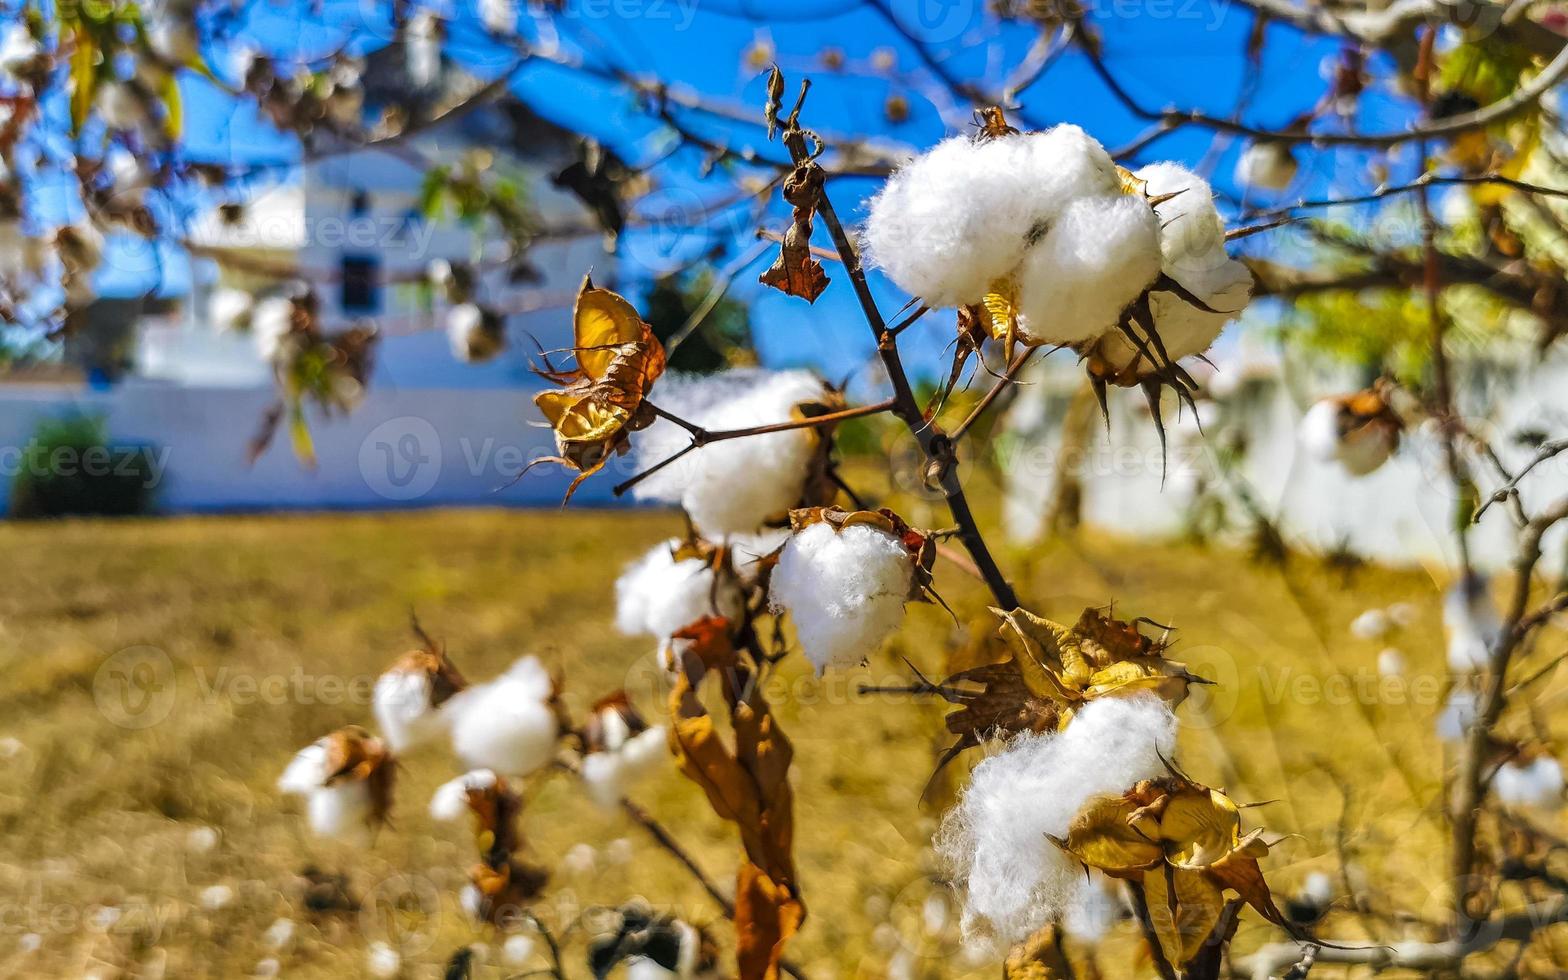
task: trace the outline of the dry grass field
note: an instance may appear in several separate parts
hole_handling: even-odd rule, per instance
[[[444,746],[421,749],[402,760],[393,825],[367,854],[313,841],[273,783],[294,750],[350,721],[371,725],[369,683],[389,660],[411,646],[407,618],[413,608],[471,679],[488,677],[527,652],[562,670],[573,709],[623,684],[648,717],[662,712],[650,644],[615,634],[612,582],[623,564],[680,524],[673,513],[576,511],[238,517],[0,526],[11,577],[0,595],[0,977],[238,977],[260,972],[305,978],[366,976],[366,944],[385,935],[411,936],[405,975],[438,976],[446,955],[466,942],[492,944],[475,976],[508,977],[542,965],[503,965],[490,937],[467,924],[454,899],[473,854],[466,828],[434,824],[425,812],[431,790],[458,771]],[[1290,893],[1312,869],[1335,871],[1341,845],[1378,888],[1417,909],[1440,902],[1441,828],[1432,806],[1443,756],[1431,723],[1442,698],[1442,649],[1436,586],[1423,572],[1364,569],[1348,579],[1310,559],[1295,558],[1285,574],[1225,551],[1088,538],[1004,556],[1029,603],[1056,619],[1114,601],[1119,613],[1175,625],[1182,658],[1223,685],[1184,706],[1183,767],[1245,800],[1276,801],[1247,815],[1286,839],[1265,865],[1276,892]],[[898,642],[861,671],[819,680],[793,655],[770,681],[774,705],[797,749],[797,854],[810,915],[790,954],[812,978],[994,976],[995,963],[961,953],[928,845],[938,819],[919,799],[944,737],[939,706],[855,694],[856,683],[906,679],[902,656],[934,675],[961,633],[940,606],[917,606]],[[689,876],[622,814],[597,810],[568,776],[554,773],[528,785],[524,829],[535,858],[557,867],[540,916],[559,927],[588,909],[638,896],[704,923],[720,914]],[[635,794],[723,882],[735,867],[735,839],[673,768]],[[306,911],[304,870],[343,871],[363,913]],[[1401,600],[1417,604],[1415,623],[1383,641],[1354,640],[1346,626],[1360,611]],[[938,572],[941,592],[964,620],[985,613],[981,591],[951,566]],[[1378,681],[1377,652],[1396,645],[1409,662],[1404,678]],[[1237,940],[1240,951],[1278,934],[1248,917]],[[280,917],[298,922],[292,942],[273,950],[265,934]],[[586,976],[579,929],[566,950],[573,976]],[[1129,956],[1104,953],[1104,976],[1126,976]],[[1122,924],[1110,942],[1131,944],[1132,926]]]

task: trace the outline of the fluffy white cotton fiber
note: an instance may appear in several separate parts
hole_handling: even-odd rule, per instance
[[[1018,276],[1019,333],[1030,344],[1075,344],[1116,329],[1122,310],[1156,279],[1161,267],[1160,228],[1154,212],[1142,198],[1118,194],[1075,199],[1059,212],[1043,239],[1026,254]]]
[[[1037,237],[1054,225],[1065,208],[1077,200],[1118,194],[1119,181],[1115,165],[1103,147],[1076,126],[1062,125],[1040,133],[1016,134],[990,139],[955,138],[943,142],[896,172],[873,201],[863,237],[870,260],[900,286],[935,308],[979,303],[995,282],[1014,273]]]
[[[370,789],[364,780],[346,779],[328,786],[327,781],[331,777],[329,740],[324,738],[299,751],[285,769],[277,784],[279,791],[305,797],[308,824],[317,836],[362,844],[369,839],[373,802]]]
[[[1384,425],[1370,424],[1346,431],[1341,427],[1349,422],[1345,417],[1347,411],[1341,398],[1331,397],[1316,401],[1303,416],[1298,426],[1298,437],[1304,449],[1319,461],[1336,463],[1352,476],[1363,476],[1376,470],[1392,455],[1398,444],[1398,431]]]
[[[419,671],[393,669],[383,673],[378,679],[373,694],[373,707],[379,729],[395,752],[400,753],[440,735],[444,730],[447,716],[431,705],[432,690],[429,675]]]
[[[281,352],[283,340],[291,330],[293,303],[285,297],[273,296],[261,300],[255,304],[251,314],[250,328],[258,354],[265,360],[274,362]]]
[[[1173,756],[1177,721],[1164,701],[1142,694],[1131,698],[1103,698],[1088,703],[1061,733],[1016,736],[1005,749],[976,767],[960,802],[945,817],[936,842],[938,853],[965,891],[963,923],[966,936],[1004,945],[1017,942],[1083,901],[1083,868],[1057,848],[1045,835],[1065,836],[1074,817],[1093,796],[1124,793],[1139,781],[1168,774],[1161,757]]]
[[[850,525],[838,531],[825,522],[813,524],[790,537],[769,580],[772,607],[789,612],[804,652],[819,672],[830,667],[848,667],[862,663],[902,621],[913,580],[914,566],[911,556],[900,541],[888,532],[866,525]]]
[[[677,631],[707,616],[722,616],[736,620],[743,611],[743,597],[738,584],[731,576],[717,576],[711,564],[695,557],[675,560],[674,553],[681,543],[677,538],[656,545],[624,571],[616,583],[616,625],[626,635],[650,634],[665,641]]]
[[[652,771],[668,757],[667,739],[663,726],[654,726],[627,738],[614,748],[584,755],[581,765],[582,777],[593,801],[604,808],[614,808],[636,779]]]
[[[770,518],[781,516],[800,501],[817,437],[805,428],[716,442],[689,453],[636,486],[633,493],[638,499],[680,504],[704,536],[714,540],[726,534],[752,532]],[[807,371],[771,371],[744,369],[701,378],[675,376],[661,379],[656,399],[660,408],[711,431],[741,429],[790,421],[795,405],[822,401],[827,390],[819,378]],[[687,431],[662,419],[634,438],[635,466],[643,471],[680,451],[691,442]]]
[[[1554,810],[1562,807],[1565,784],[1561,765],[1552,756],[1542,756],[1530,761],[1511,760],[1499,767],[1494,778],[1493,787],[1499,801],[1509,808]]]
[[[429,813],[433,819],[444,822],[456,821],[468,811],[468,796],[471,791],[483,791],[495,786],[497,781],[496,773],[487,769],[476,769],[443,784],[433,793],[429,807]]]
[[[520,658],[506,673],[485,683],[468,688],[448,698],[441,711],[448,714],[454,752],[472,769],[491,769],[508,776],[521,776],[540,769],[552,761],[560,731],[559,722],[552,702],[554,687],[551,677],[536,657]]]
[[[934,308],[979,303],[994,281],[1009,274],[1022,258],[1032,226],[1041,219],[1045,204],[1039,192],[1044,171],[1027,135],[976,141],[963,136],[944,141],[895,172],[872,201],[863,239],[869,260],[905,290]]]

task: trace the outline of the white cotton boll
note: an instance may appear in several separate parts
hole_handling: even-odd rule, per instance
[[[637,776],[648,772],[663,763],[668,754],[668,742],[666,732],[662,726],[653,726],[627,740],[621,747],[619,751],[627,768],[628,775]]]
[[[284,340],[292,330],[293,303],[286,297],[267,297],[255,304],[251,316],[251,333],[258,353],[262,359],[270,362],[275,360],[281,352]]]
[[[1235,170],[1236,182],[1248,187],[1274,191],[1281,191],[1287,188],[1296,177],[1299,165],[1288,144],[1277,141],[1251,142],[1243,151],[1238,159]]]
[[[976,142],[964,136],[945,140],[897,170],[873,199],[863,235],[867,259],[900,287],[935,308],[979,303],[993,282],[1009,274],[1021,259],[1031,230],[1045,209],[1037,193],[1041,180],[1028,136],[1016,135]]]
[[[249,327],[251,314],[256,301],[251,294],[242,290],[225,287],[221,287],[213,291],[207,301],[207,315],[211,326],[217,330],[226,331],[242,330]]]
[[[393,980],[402,973],[402,956],[396,949],[384,941],[378,941],[371,944],[367,952],[367,968],[371,976],[380,980]]]
[[[613,809],[622,797],[622,761],[615,752],[591,753],[583,758],[580,766],[581,776],[591,799],[602,808]]]
[[[1336,463],[1352,476],[1364,476],[1379,468],[1392,454],[1397,447],[1399,438],[1397,430],[1387,425],[1368,424],[1348,433],[1341,430],[1345,410],[1341,399],[1330,397],[1314,403],[1304,415],[1298,427],[1298,439],[1309,454],[1320,461]]]
[[[270,949],[279,950],[288,948],[292,943],[297,930],[297,925],[293,920],[286,917],[280,917],[271,924],[263,935],[264,944]]]
[[[1042,132],[1025,135],[1026,147],[1029,158],[1030,204],[1040,209],[1034,219],[1054,222],[1063,209],[1077,199],[1120,194],[1121,181],[1114,161],[1102,145],[1079,127],[1069,124],[1060,124]]]
[[[910,554],[895,536],[869,525],[850,525],[839,531],[822,521],[794,534],[784,549],[771,577],[770,592],[773,607],[789,612],[804,652],[819,672],[830,667],[850,667],[863,663],[902,622],[915,568]]]
[[[432,705],[431,677],[422,671],[389,670],[378,678],[373,695],[373,708],[378,725],[394,752],[402,752],[439,737],[444,732],[449,720],[448,716]]]
[[[661,966],[653,960],[647,957],[629,957],[625,962],[625,980],[678,980],[680,975]]]
[[[373,814],[373,803],[369,787],[360,779],[318,788],[307,797],[307,820],[313,832],[320,837],[355,842],[364,842],[370,839],[369,825]]]
[[[1206,181],[1186,168],[1173,163],[1157,163],[1138,170],[1134,176],[1146,182],[1146,193],[1152,198],[1175,194],[1155,208],[1160,225],[1161,270],[1216,312],[1206,312],[1177,295],[1162,290],[1151,296],[1151,309],[1163,343],[1171,359],[1176,360],[1206,351],[1223,330],[1224,325],[1241,313],[1250,298],[1253,279],[1245,265],[1227,254],[1224,222],[1214,204],[1212,190]]]
[[[1373,640],[1383,637],[1391,630],[1392,624],[1384,609],[1369,609],[1358,615],[1351,623],[1349,628],[1352,635],[1358,639],[1365,640]]]
[[[281,972],[281,964],[277,959],[268,957],[259,961],[251,972],[253,976],[261,978],[277,977]]]
[[[194,853],[204,854],[213,851],[222,837],[217,829],[209,826],[203,826],[192,829],[186,836],[186,847]]]
[[[1406,667],[1406,660],[1402,652],[1395,648],[1386,648],[1379,653],[1377,661],[1377,669],[1380,676],[1385,677],[1395,677],[1404,675]]]
[[[507,937],[502,946],[502,959],[509,966],[521,966],[527,963],[532,956],[535,948],[535,943],[532,937],[525,934],[519,933]]]
[[[468,810],[468,795],[470,791],[483,791],[495,786],[497,778],[493,770],[477,769],[442,784],[432,795],[428,811],[433,819],[443,822],[451,822],[460,819]]]
[[[490,681],[461,690],[446,701],[441,710],[448,715],[454,752],[472,769],[490,769],[509,776],[528,775],[553,761],[561,726],[551,703],[554,683],[541,663],[532,656],[517,661],[506,673]]]
[[[622,837],[611,840],[605,847],[605,857],[610,864],[621,866],[628,865],[635,859],[636,853],[635,845],[627,838]]]
[[[1463,688],[1454,688],[1450,692],[1441,711],[1437,717],[1435,725],[1437,734],[1440,739],[1447,742],[1457,742],[1467,737],[1466,733],[1475,723],[1479,716],[1479,699],[1475,693]]]
[[[434,84],[440,75],[442,25],[438,16],[430,10],[420,10],[410,17],[404,28],[404,48],[406,73],[415,88],[426,88]]]
[[[744,600],[738,585],[727,576],[716,581],[716,573],[709,563],[694,557],[675,561],[674,550],[681,544],[677,538],[656,545],[640,559],[628,566],[616,582],[616,627],[626,635],[650,634],[662,640],[683,628],[707,616],[739,617],[744,610]]]
[[[232,904],[234,897],[234,891],[230,886],[219,884],[210,886],[202,891],[199,897],[200,906],[209,911],[217,911],[225,908]]]
[[[615,750],[589,753],[581,761],[581,774],[593,802],[607,809],[614,809],[633,783],[656,767],[667,755],[667,740],[663,727],[655,726],[627,739]]]
[[[454,356],[464,360],[468,359],[468,339],[482,329],[484,319],[483,312],[476,303],[462,303],[451,308],[446,315],[446,329]]]
[[[578,843],[569,848],[561,859],[562,868],[570,875],[580,877],[590,875],[597,869],[597,853],[593,847],[586,843]]]
[[[1526,763],[1511,760],[1499,767],[1494,778],[1493,787],[1499,801],[1508,807],[1550,810],[1560,808],[1563,802],[1564,776],[1560,763],[1553,757],[1543,756]]]
[[[1306,877],[1300,891],[1301,896],[1318,906],[1325,907],[1332,903],[1335,897],[1336,889],[1335,883],[1332,877],[1323,871],[1313,871]]]
[[[1490,597],[1489,580],[1478,572],[1451,585],[1444,598],[1443,616],[1447,642],[1448,661],[1451,669],[1460,672],[1476,672],[1485,669],[1490,663],[1491,652],[1504,628]]]
[[[1019,333],[1031,344],[1075,344],[1116,329],[1121,312],[1157,277],[1161,267],[1159,226],[1153,210],[1140,197],[1119,194],[1075,200],[1066,206],[1052,223],[1045,237],[1026,254],[1018,275]]]
[[[1065,836],[1073,819],[1093,796],[1124,793],[1141,780],[1168,774],[1163,760],[1174,751],[1177,724],[1169,706],[1157,697],[1143,695],[1127,698],[1103,698],[1089,702],[1062,732],[1014,737],[1002,751],[977,765],[959,803],[945,816],[935,847],[955,879],[966,887],[963,928],[969,938],[988,937],[1003,946],[1020,940],[1069,910],[1080,892],[1084,876],[1082,867],[1053,844],[1045,835]]]
[[[688,453],[633,489],[636,499],[680,504],[703,535],[714,540],[728,534],[753,532],[767,520],[780,517],[800,502],[817,442],[816,435],[803,428],[714,443]],[[808,371],[771,372],[757,369],[741,369],[701,378],[677,376],[660,380],[658,403],[662,409],[710,430],[740,429],[791,421],[796,405],[822,401],[828,391],[820,379]],[[635,464],[640,471],[663,461],[690,444],[689,435],[677,425],[662,419],[634,437]]]
[[[1298,441],[1314,458],[1324,462],[1336,461],[1339,453],[1340,434],[1339,423],[1340,410],[1338,402],[1330,397],[1315,402],[1303,416],[1298,426]]]
[[[18,74],[26,71],[45,55],[43,47],[33,36],[22,19],[18,18],[9,25],[0,41],[0,72],[11,84],[19,84]]]
[[[277,787],[281,792],[298,795],[308,794],[321,787],[330,775],[327,740],[323,739],[315,742],[296,753],[279,778]]]

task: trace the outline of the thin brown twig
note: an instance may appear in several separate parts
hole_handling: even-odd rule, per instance
[[[1014,384],[1017,376],[1039,348],[1027,347],[1015,355],[1002,376],[985,394],[966,418],[951,431],[950,438],[955,443],[961,441],[964,436],[1005,389]]]
[[[998,604],[1005,609],[1018,608],[1016,595],[990,552],[967,501],[958,473],[952,441],[938,426],[924,418],[905,371],[897,345],[874,301],[858,254],[837,215],[825,187],[819,195],[816,209],[841,258],[851,285],[878,346],[878,353],[893,389],[893,413],[903,421],[918,442],[927,461],[927,471],[942,490],[955,523],[962,529],[959,535],[976,564]],[[783,137],[797,168],[814,164],[804,131],[797,125],[797,118],[793,112]],[[809,80],[801,87],[800,102],[809,88]]]

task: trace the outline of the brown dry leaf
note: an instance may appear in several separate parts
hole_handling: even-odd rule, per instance
[[[1061,946],[1061,936],[1056,926],[1048,924],[1011,948],[1003,965],[1003,980],[1066,980],[1076,976]]]
[[[1195,957],[1218,923],[1224,905],[1223,890],[1201,873],[1177,869],[1163,865],[1145,873],[1143,882],[1150,920],[1167,960],[1175,964],[1186,964]]]
[[[783,197],[793,208],[791,224],[784,234],[779,256],[773,265],[760,275],[759,282],[813,303],[830,282],[821,264],[811,253],[810,246],[815,212],[820,200],[825,174],[815,162],[809,161],[797,166],[783,184]]]
[[[1122,696],[1148,691],[1175,705],[1184,700],[1190,683],[1208,683],[1189,672],[1184,664],[1164,658],[1165,642],[1141,634],[1135,622],[1119,621],[1093,608],[1086,609],[1073,627],[1067,627],[1019,608],[1008,612],[993,609],[1002,620],[999,632],[1013,650],[1013,660],[1032,694],[1056,703],[1060,709],[1060,726],[1065,726],[1078,708],[1088,701],[1102,696]]]
[[[530,863],[514,860],[507,860],[495,865],[485,862],[477,863],[469,870],[469,877],[480,896],[479,914],[494,925],[504,928],[515,927],[517,914],[520,909],[532,903],[542,892],[549,879],[549,870]]]
[[[554,431],[559,455],[550,460],[580,471],[567,493],[567,499],[581,482],[602,467],[613,452],[625,452],[629,433],[647,425],[654,418],[644,399],[665,367],[665,350],[629,302],[612,291],[594,287],[590,277],[584,277],[574,308],[574,352],[577,364],[573,371],[542,370],[540,375],[564,387],[539,393],[533,400]]]
[[[1090,801],[1072,822],[1066,839],[1052,838],[1053,842],[1087,866],[1112,876],[1142,882],[1154,926],[1168,960],[1181,965],[1192,959],[1219,921],[1227,890],[1235,893],[1266,919],[1293,932],[1273,900],[1257,860],[1268,852],[1259,830],[1241,835],[1239,807],[1225,794],[1181,777],[1143,781],[1121,796],[1104,796]]]
[[[787,778],[793,751],[757,686],[750,685],[748,672],[735,664],[731,649],[728,668],[713,672],[723,685],[734,734],[734,751],[724,744],[696,693],[689,669],[677,676],[670,702],[672,720],[670,742],[680,770],[702,788],[716,814],[737,825],[745,857],[738,872],[736,909],[737,955],[740,980],[777,980],[784,947],[805,919],[805,908],[800,898],[793,861],[793,795]],[[703,663],[722,661],[717,637],[728,632],[706,619],[693,637],[694,646],[706,646],[705,654],[695,654]]]

